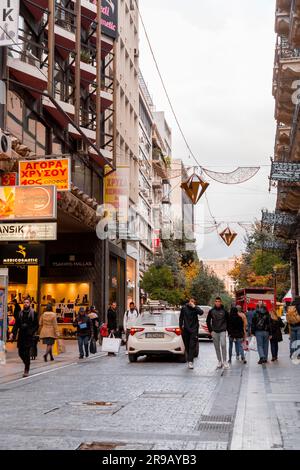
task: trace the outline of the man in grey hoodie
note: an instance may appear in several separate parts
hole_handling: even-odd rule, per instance
[[[215,301],[215,305],[208,313],[206,321],[208,329],[212,336],[215,348],[218,361],[218,365],[217,368],[223,368],[228,369],[229,365],[227,361],[226,333],[228,324],[229,315],[228,313],[222,304],[222,301],[220,297],[216,297]]]

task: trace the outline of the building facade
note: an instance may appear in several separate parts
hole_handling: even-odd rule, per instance
[[[217,259],[203,260],[203,264],[211,270],[218,278],[224,282],[225,288],[228,294],[234,296],[235,292],[235,288],[236,284],[233,278],[228,274],[234,267],[236,262],[236,258],[230,258],[228,259]]]
[[[273,94],[275,101],[275,117],[277,124],[275,139],[274,160],[271,171],[271,181],[277,188],[277,198],[276,209],[274,213],[263,212],[262,222],[272,229],[279,239],[279,244],[286,244],[286,251],[289,253],[293,296],[300,294],[300,227],[298,217],[300,205],[300,191],[299,187],[300,177],[299,165],[300,151],[300,140],[299,121],[300,117],[299,92],[300,68],[300,19],[300,2],[296,0],[276,0],[275,31],[277,35],[273,76]]]

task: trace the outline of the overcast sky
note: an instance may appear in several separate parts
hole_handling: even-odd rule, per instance
[[[211,181],[207,194],[211,210],[217,221],[229,221],[232,229],[238,231],[238,237],[229,249],[216,233],[203,236],[203,226],[197,226],[198,247],[202,258],[225,258],[241,254],[245,230],[231,222],[260,220],[262,208],[274,209],[276,198],[275,190],[268,192],[269,163],[274,151],[275,124],[274,117],[274,100],[272,96],[272,84],[275,38],[274,28],[275,0],[140,0],[140,8],[161,71],[178,116],[191,147],[202,166],[213,170],[230,172],[238,166],[264,165],[256,177],[241,185],[224,185]],[[166,111],[166,115],[173,132],[173,157],[182,159],[189,165],[194,165],[193,161],[188,159],[188,152],[172,116],[141,28],[140,66],[157,109]],[[196,207],[196,217],[199,222],[211,220],[204,197]]]

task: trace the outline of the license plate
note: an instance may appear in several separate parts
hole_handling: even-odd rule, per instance
[[[164,338],[164,333],[146,333],[145,336],[147,338]]]

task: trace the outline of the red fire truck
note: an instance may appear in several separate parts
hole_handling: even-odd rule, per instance
[[[247,310],[251,309],[255,309],[259,301],[263,302],[266,306],[269,312],[274,308],[275,297],[274,288],[264,287],[259,288],[257,287],[252,287],[250,288],[246,288],[236,291],[236,304],[241,306],[243,312],[247,312]]]

